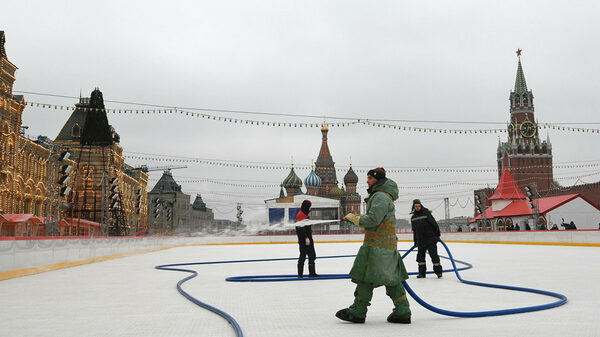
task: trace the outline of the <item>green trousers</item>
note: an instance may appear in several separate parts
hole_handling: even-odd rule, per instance
[[[366,317],[367,310],[373,295],[373,290],[376,286],[366,283],[358,283],[354,295],[355,297],[354,302],[348,309],[351,314],[357,317],[364,318]],[[405,290],[402,283],[395,286],[386,286],[386,293],[392,300],[394,304],[394,311],[395,315],[400,316],[410,315],[411,313]]]

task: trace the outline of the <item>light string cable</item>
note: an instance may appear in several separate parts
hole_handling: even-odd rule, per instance
[[[451,129],[410,126],[406,125],[390,124],[390,122],[408,123],[439,124],[493,124],[506,125],[506,122],[486,121],[433,120],[380,119],[353,117],[281,113],[238,110],[216,109],[212,108],[180,107],[142,103],[106,100],[113,103],[149,107],[154,107],[155,109],[94,109],[103,110],[108,113],[153,115],[158,114],[174,114],[182,116],[199,117],[215,120],[242,124],[292,127],[320,127],[322,123],[308,123],[304,121],[285,122],[239,119],[217,115],[222,113],[253,115],[320,119],[345,121],[341,122],[325,123],[330,126],[348,126],[357,124],[403,131],[410,131],[432,133],[471,134],[506,133],[507,129],[503,128],[497,129]],[[590,122],[572,122],[568,123],[538,123],[538,128],[566,131],[593,133],[600,134],[600,129],[564,126],[562,125],[591,125],[600,123]],[[60,110],[74,110],[76,107],[36,102],[27,102],[31,106]],[[77,99],[77,97],[71,96],[39,93],[28,91],[14,91],[35,95]],[[193,111],[213,112],[212,115]],[[83,108],[84,110],[93,108]]]
[[[229,159],[213,158],[207,158],[146,153],[129,151],[123,151],[125,158],[134,160],[168,162],[210,165],[214,166],[259,169],[270,169],[287,170],[291,167],[289,163],[280,162],[258,161],[245,161]],[[468,173],[477,172],[484,173],[497,172],[497,167],[492,165],[448,166],[406,167],[392,166],[388,165],[386,169],[387,173],[439,172]],[[600,167],[600,159],[592,160],[553,164],[552,167],[557,169],[576,168]],[[527,170],[535,168],[547,168],[547,165],[538,164],[515,168],[510,170]],[[305,170],[312,169],[312,164],[294,164],[294,169]],[[366,166],[352,165],[354,171],[360,173],[365,173],[369,170]],[[347,171],[350,167],[350,165],[337,165],[336,171],[341,172]]]

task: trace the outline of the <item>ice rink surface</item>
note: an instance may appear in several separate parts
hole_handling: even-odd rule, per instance
[[[473,264],[473,268],[460,273],[467,280],[542,289],[567,295],[569,301],[561,307],[531,313],[481,318],[458,318],[439,315],[424,308],[409,297],[412,313],[412,325],[390,324],[385,319],[394,307],[382,288],[376,288],[365,324],[354,324],[341,321],[334,316],[336,311],[352,304],[354,285],[349,279],[282,282],[225,282],[226,277],[244,275],[290,274],[296,273],[296,261],[282,261],[190,266],[200,274],[183,285],[184,289],[193,296],[228,313],[236,319],[246,336],[412,336],[563,336],[600,336],[599,306],[600,248],[593,247],[448,243],[454,258]],[[181,247],[0,281],[0,336],[235,336],[235,332],[226,320],[207,310],[197,306],[179,294],[175,284],[189,273],[156,270],[155,265],[192,262],[297,257],[298,247],[294,244],[253,244],[249,245],[221,245]],[[408,284],[428,303],[447,310],[466,311],[492,310],[550,303],[557,299],[541,295],[461,284],[453,273],[445,273],[443,278],[409,279]],[[317,259],[317,272],[323,274],[349,273],[354,258],[333,259]],[[316,243],[317,256],[356,254],[360,243]],[[404,260],[409,272],[417,271],[414,252]],[[449,260],[441,259],[444,270],[451,267]],[[399,242],[399,249],[410,249],[409,243]],[[440,256],[447,256],[442,246],[438,245]],[[432,264],[427,256],[428,270]]]

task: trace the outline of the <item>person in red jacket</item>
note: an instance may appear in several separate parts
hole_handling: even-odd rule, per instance
[[[316,256],[312,234],[312,229],[310,225],[306,225],[304,226],[296,226],[295,228],[298,239],[300,253],[297,266],[298,275],[299,279],[303,277],[304,264],[307,254],[309,259],[309,277],[315,277],[319,276],[315,270],[315,262]],[[301,208],[296,217],[296,222],[298,222],[309,218],[310,209],[312,204],[309,200],[304,200],[301,206]]]

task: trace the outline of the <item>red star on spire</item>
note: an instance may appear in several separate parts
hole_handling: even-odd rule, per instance
[[[522,50],[520,49],[519,48],[516,52],[517,56],[520,57],[521,55]]]

